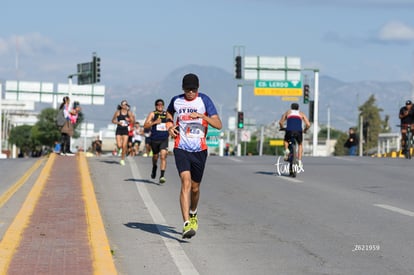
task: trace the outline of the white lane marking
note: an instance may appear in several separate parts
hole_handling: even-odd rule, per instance
[[[236,162],[242,162],[242,160],[238,158],[233,157],[229,157],[228,159],[233,161]]]
[[[357,157],[347,157],[349,158],[343,157],[333,157],[340,160],[350,161],[354,161],[358,159]]]
[[[384,209],[385,209],[402,214],[407,216],[414,217],[414,212],[412,211],[407,210],[400,208],[389,205],[383,204],[375,204],[373,205]]]
[[[199,274],[198,272],[175,237],[171,236],[172,237],[162,237],[163,241],[181,274]],[[147,189],[145,184],[136,183],[136,186],[140,195],[161,235],[168,235],[162,227],[161,225],[168,226],[165,219],[160,211],[154,202]],[[132,173],[133,177],[136,179],[140,179],[142,178],[137,168],[135,161],[128,160]]]

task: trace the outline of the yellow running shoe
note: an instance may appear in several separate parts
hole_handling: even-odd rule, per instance
[[[196,232],[193,228],[191,223],[188,221],[187,220],[184,224],[182,236],[183,239],[189,238],[188,239],[193,237],[196,233]]]
[[[198,222],[197,213],[193,214],[190,214],[190,223],[192,228],[196,231],[198,230]]]

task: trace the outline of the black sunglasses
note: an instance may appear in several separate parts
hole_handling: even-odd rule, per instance
[[[196,88],[186,88],[188,89],[184,89],[184,92],[188,93],[191,92],[196,93],[198,89]]]

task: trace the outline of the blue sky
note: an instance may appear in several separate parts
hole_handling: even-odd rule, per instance
[[[69,74],[76,73],[76,64],[92,61],[92,52],[96,52],[102,61],[102,83],[113,85],[136,85],[160,81],[173,70],[191,64],[219,67],[233,74],[234,69],[233,50],[235,45],[242,45],[249,56],[296,56],[302,59],[302,67],[319,69],[321,74],[345,81],[376,80],[387,81],[414,80],[414,1],[410,0],[212,0],[206,1],[164,0],[84,1],[74,0],[65,2],[48,0],[34,1],[2,0],[0,22],[0,80],[19,80],[65,83]]]

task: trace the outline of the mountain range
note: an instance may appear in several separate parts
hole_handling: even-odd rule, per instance
[[[112,86],[106,84],[105,105],[96,105],[82,106],[86,121],[95,123],[95,130],[106,126],[110,123],[118,104],[124,99],[128,101],[139,120],[144,120],[147,114],[154,109],[154,101],[159,98],[164,99],[166,106],[174,95],[182,93],[181,86],[182,77],[189,72],[196,73],[200,80],[200,91],[209,95],[215,103],[224,124],[224,128],[228,127],[229,117],[235,117],[237,109],[238,85],[242,85],[242,107],[246,124],[257,125],[257,126],[273,124],[278,121],[283,112],[288,109],[291,103],[290,101],[282,101],[281,97],[275,96],[254,96],[254,83],[250,81],[241,82],[235,79],[233,74],[220,68],[208,66],[189,65],[175,70],[157,83],[145,84],[138,83],[132,86],[117,84]],[[320,74],[319,81],[319,125],[327,125],[329,120],[330,127],[340,130],[345,131],[349,128],[357,125],[358,117],[358,106],[362,105],[371,95],[375,95],[377,107],[384,109],[380,117],[384,119],[385,115],[390,115],[390,125],[393,132],[398,131],[397,124],[399,124],[398,114],[400,107],[404,105],[406,99],[413,99],[413,86],[409,81],[393,82],[366,81],[352,82],[346,82]],[[311,89],[310,97],[312,101],[314,94],[313,86],[314,80],[314,74],[307,76]],[[308,115],[308,104],[303,104],[302,98],[299,98],[300,109]]]

